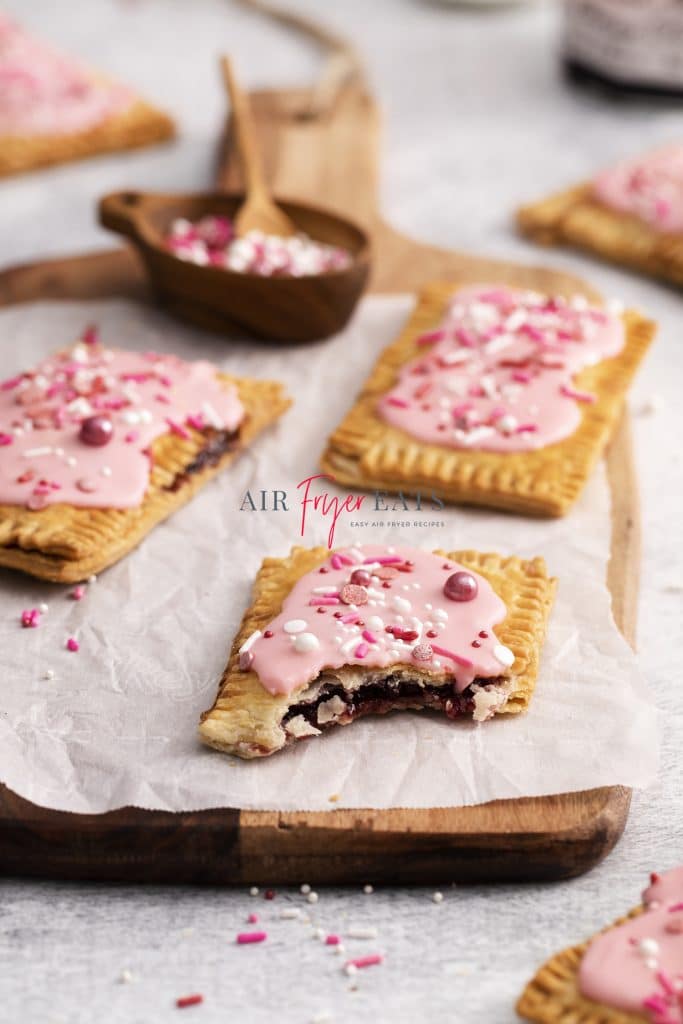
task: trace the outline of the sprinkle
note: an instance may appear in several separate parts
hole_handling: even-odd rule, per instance
[[[440,891],[435,891],[432,895],[432,900],[435,904],[439,904],[443,902],[443,895]]]
[[[307,902],[311,904],[316,904],[319,899],[318,893],[314,891],[310,891],[307,896]]]
[[[214,408],[208,401],[204,401],[201,408],[209,423],[214,429],[221,429],[223,426],[223,422]]]
[[[199,994],[193,994],[187,996],[176,998],[176,1008],[186,1008],[203,1003],[204,999],[203,995]]]
[[[258,923],[259,918],[258,914],[252,912],[248,915],[247,919],[247,923],[254,924]]]
[[[2,432],[0,432],[0,446],[7,446],[13,443],[14,439],[12,435]]]
[[[40,614],[37,608],[23,610],[20,619],[22,627],[27,628],[37,628],[40,623]]]
[[[264,899],[271,901],[275,898],[276,894],[274,890],[268,888],[264,893]]]
[[[82,585],[78,585],[70,592],[69,596],[72,600],[76,601],[80,601],[85,596],[86,592],[86,588]]]
[[[240,654],[248,652],[253,645],[259,638],[261,635],[261,630],[255,630],[247,639],[242,645],[239,650]]]
[[[133,429],[124,435],[124,441],[127,443],[133,443],[138,440],[139,436],[139,432]]]
[[[170,432],[186,440],[190,440],[192,435],[181,425],[169,417],[166,417],[165,421],[169,427]]]
[[[23,452],[23,456],[28,458],[45,456],[52,454],[53,450],[52,446],[45,446],[29,449]]]
[[[560,390],[561,394],[574,400],[586,403],[594,403],[596,400],[596,396],[588,392],[578,390],[568,385],[561,385]]]
[[[340,599],[337,597],[314,597],[308,601],[309,606],[334,606],[340,604]]]
[[[320,646],[320,642],[314,634],[308,632],[304,632],[297,635],[294,642],[294,649],[299,653],[308,653],[318,649]]]
[[[358,939],[373,939],[377,938],[378,932],[377,928],[372,926],[362,927],[351,926],[346,933],[349,938]]]
[[[493,653],[494,657],[505,667],[509,667],[515,662],[515,655],[509,648],[501,644],[497,644],[494,646]]]
[[[281,919],[296,919],[300,917],[301,913],[300,909],[296,907],[286,907],[281,910],[279,915]]]
[[[78,652],[80,648],[80,645],[77,639],[73,637],[69,637],[66,642],[66,649],[72,652]]]
[[[325,934],[323,929],[317,926],[312,933],[314,938],[321,941],[324,940]]]
[[[374,633],[367,629],[364,629],[362,633],[363,638],[367,643],[374,644],[378,643],[378,640]]]
[[[367,895],[373,894],[374,890],[373,886],[369,884],[365,884],[363,888],[363,892],[366,896]]]
[[[259,892],[259,888],[255,886],[251,886],[249,890],[249,896],[254,897],[258,896]]]
[[[638,943],[638,952],[645,957],[656,957],[659,953],[659,944],[654,938],[642,938]]]
[[[442,329],[438,329],[436,330],[430,331],[423,334],[416,339],[416,345],[423,346],[430,345],[442,340],[446,337],[446,331]]]
[[[267,933],[264,931],[258,931],[254,932],[246,932],[238,933],[236,940],[236,944],[250,944],[261,943],[267,939]]]
[[[343,969],[346,974],[350,977],[354,976],[357,972],[358,967],[354,964],[349,962],[343,965]]]
[[[283,627],[284,632],[290,635],[293,635],[301,633],[307,628],[307,622],[302,619],[293,619],[286,622]]]
[[[357,969],[361,969],[383,963],[384,958],[382,954],[372,954],[356,958],[349,960],[345,966],[348,972],[348,967],[353,967]]]
[[[352,612],[339,616],[339,621],[343,624],[355,624],[360,620],[360,616],[358,612]]]
[[[133,980],[133,976],[132,972],[128,969],[123,969],[119,976],[119,982],[123,984],[131,983]]]
[[[88,578],[86,582],[89,584],[93,584],[97,581],[97,577],[95,574],[91,574]]]
[[[321,1010],[314,1015],[311,1019],[311,1024],[329,1024],[333,1021],[333,1017],[330,1011],[325,1010]]]
[[[340,937],[336,934],[328,934],[325,939],[325,944],[329,946],[338,946],[340,943]]]
[[[367,655],[369,651],[369,647],[367,643],[360,643],[356,648],[354,652],[354,657],[361,659]]]
[[[432,648],[434,653],[450,659],[462,667],[467,668],[472,668],[474,664],[471,660],[463,657],[445,648],[438,645],[432,644]]]
[[[49,668],[45,671],[44,675],[44,679],[48,680],[52,680],[54,678],[55,674],[53,669]]]

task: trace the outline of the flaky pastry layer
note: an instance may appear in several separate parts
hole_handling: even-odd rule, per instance
[[[620,354],[583,370],[576,378],[576,388],[597,394],[595,403],[581,405],[581,424],[568,438],[537,450],[503,453],[454,448],[426,443],[387,423],[376,410],[379,397],[393,388],[402,367],[422,353],[416,339],[439,324],[458,285],[452,282],[431,284],[421,292],[415,311],[398,339],[383,351],[353,407],[329,439],[321,461],[322,469],[340,483],[356,488],[395,492],[433,494],[447,502],[487,506],[529,515],[562,516],[577,498],[617,425],[628,387],[655,334],[655,324],[632,311],[625,312],[626,342]]]
[[[297,580],[329,559],[330,551],[325,547],[309,548],[294,547],[287,558],[268,558],[264,560],[255,581],[252,604],[245,614],[220,683],[215,704],[201,717],[200,736],[211,747],[246,758],[265,756],[282,748],[289,740],[282,723],[290,709],[298,703],[305,686],[288,695],[272,695],[264,688],[254,670],[242,671],[239,667],[239,648],[255,630],[263,630],[281,610],[285,599]],[[467,550],[447,553],[441,550],[435,553],[459,563],[484,577],[506,604],[508,616],[495,630],[500,642],[511,649],[516,657],[513,668],[504,673],[511,683],[508,700],[500,710],[506,713],[519,713],[528,707],[536,682],[542,645],[557,582],[548,575],[543,558],[528,560]],[[445,671],[428,673],[411,664],[398,664],[380,673],[396,672],[407,677],[452,685]],[[366,678],[378,675],[378,671],[354,665],[330,673],[344,681],[344,674],[361,672]],[[403,701],[396,706],[420,708],[420,703],[408,705]]]

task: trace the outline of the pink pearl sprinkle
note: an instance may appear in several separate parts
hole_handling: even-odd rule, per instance
[[[80,648],[78,640],[73,637],[69,637],[66,642],[66,648],[71,652],[78,652]]]
[[[250,913],[247,918],[247,922],[251,924],[254,924],[258,922],[259,918],[258,914],[254,913]]]
[[[86,592],[86,588],[82,585],[78,585],[70,592],[70,596],[72,600],[76,601],[80,601],[84,597]]]
[[[139,432],[135,430],[131,430],[125,435],[124,440],[127,443],[133,443],[138,440],[139,436]]]
[[[340,941],[340,937],[336,934],[328,934],[325,940],[325,944],[329,946],[335,946],[339,945]]]
[[[12,444],[14,439],[13,439],[12,435],[6,433],[0,432],[0,446],[6,446]]]
[[[38,609],[34,608],[22,611],[21,616],[21,623],[23,628],[36,628],[40,622],[40,614]]]
[[[377,638],[373,632],[367,629],[362,631],[362,635],[363,639],[372,644],[376,644],[378,642]]]
[[[267,933],[264,931],[258,931],[254,932],[247,932],[239,933],[236,938],[237,944],[248,944],[261,943],[267,939]]]
[[[360,969],[376,965],[383,963],[384,959],[383,954],[371,954],[364,956],[349,960],[345,966],[353,966]]]
[[[359,658],[363,658],[367,655],[369,651],[369,647],[366,643],[362,643],[357,646],[354,653],[355,657]]]

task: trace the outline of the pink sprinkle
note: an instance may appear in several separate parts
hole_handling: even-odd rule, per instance
[[[173,382],[171,378],[165,375],[158,375],[158,379],[161,384],[166,387],[171,387]]]
[[[0,432],[0,446],[6,446],[12,444],[14,439],[13,439],[12,435],[2,432]]]
[[[246,944],[261,943],[267,939],[267,933],[264,931],[258,931],[254,932],[244,932],[238,934],[236,940],[237,944]]]
[[[130,382],[143,383],[154,378],[154,374],[151,372],[125,372],[120,374],[120,379],[123,381]]]
[[[69,637],[66,642],[66,648],[71,652],[78,652],[80,648],[78,640],[73,637]]]
[[[473,409],[472,403],[465,402],[455,406],[453,408],[451,411],[454,419],[458,419],[464,416]]]
[[[516,370],[511,375],[513,380],[520,383],[525,384],[529,383],[531,381],[532,377],[530,373],[526,371],[520,370]]]
[[[434,653],[450,659],[462,667],[468,668],[472,668],[474,664],[471,660],[460,656],[446,648],[442,647],[438,645],[432,644],[432,649]]]
[[[672,912],[683,911],[683,902],[678,903],[674,904],[673,905],[669,907],[669,912]]]
[[[38,609],[35,608],[22,611],[21,616],[21,625],[25,628],[37,628],[40,622],[40,613]]]
[[[366,643],[362,643],[355,649],[354,656],[358,658],[363,658],[367,655],[369,651],[369,647]]]
[[[362,638],[369,643],[374,644],[378,642],[377,638],[374,633],[369,630],[365,629],[362,633]]]
[[[78,585],[71,591],[69,596],[75,601],[80,601],[84,597],[86,592],[86,588],[82,585]]]
[[[191,436],[186,429],[171,418],[167,417],[166,422],[170,429],[170,432],[186,440],[191,439]]]
[[[186,423],[191,427],[199,431],[203,430],[205,427],[205,422],[203,416],[200,414],[191,414],[186,417]]]
[[[676,995],[677,991],[672,980],[666,972],[661,970],[656,973],[657,980],[666,994],[669,995]]]
[[[536,424],[526,423],[528,424],[523,424],[517,427],[516,433],[520,434],[525,433],[532,433],[537,432],[538,428]]]
[[[420,346],[424,346],[432,344],[442,340],[446,337],[446,331],[442,329],[427,332],[416,339],[416,344]]]
[[[335,553],[331,559],[331,567],[336,570],[341,569],[344,564],[339,554]]]
[[[99,340],[99,331],[97,325],[91,324],[86,327],[81,337],[82,342],[87,345],[95,345]]]
[[[520,329],[520,333],[524,334],[533,340],[539,342],[546,341],[543,332],[538,328],[530,324],[523,324]]]
[[[469,348],[476,347],[476,337],[470,330],[464,327],[459,327],[455,332],[455,336],[462,346]]]
[[[332,597],[318,596],[310,599],[308,602],[309,606],[331,606],[340,604],[340,599],[337,597]]]
[[[388,565],[401,563],[403,562],[403,558],[396,556],[382,556],[380,557],[369,557],[364,559],[364,564],[377,563],[381,565]]]
[[[353,624],[359,621],[360,615],[356,612],[351,612],[341,616],[339,621],[344,624]]]
[[[502,406],[495,406],[491,411],[489,417],[490,422],[494,422],[502,417],[507,414],[507,410]]]
[[[360,957],[349,960],[345,966],[353,966],[360,969],[376,965],[383,963],[384,959],[383,954],[371,954]]]
[[[6,391],[7,390],[11,390],[18,386],[24,378],[23,373],[14,377],[4,380],[0,385],[0,390]]]
[[[663,1014],[667,1012],[667,1008],[663,998],[659,995],[654,995],[649,997],[643,1001],[643,1008],[653,1011],[658,1014]]]
[[[138,440],[139,436],[139,432],[135,430],[131,430],[125,435],[124,440],[127,443],[133,443]]]
[[[596,396],[591,393],[577,390],[568,385],[562,385],[560,390],[563,395],[581,402],[592,403],[596,402]]]
[[[258,914],[254,913],[250,913],[247,918],[247,922],[251,924],[254,924],[258,922],[259,918]]]
[[[397,407],[402,408],[409,408],[409,403],[403,399],[399,398],[395,396],[390,396],[387,400],[387,404]]]
[[[161,393],[157,393],[154,397],[156,401],[162,404],[166,404],[166,405],[170,404],[170,400],[167,395]]]
[[[334,946],[339,945],[340,941],[340,937],[336,934],[328,934],[325,940],[325,944],[329,946]]]

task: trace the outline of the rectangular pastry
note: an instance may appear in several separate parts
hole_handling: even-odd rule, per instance
[[[521,208],[516,215],[521,232],[541,244],[567,244],[591,252],[604,259],[683,286],[683,146],[678,143],[617,164],[602,171],[593,179]]]
[[[202,716],[199,735],[211,747],[246,758],[266,756],[298,740],[318,735],[336,725],[347,725],[361,716],[403,709],[439,711],[450,719],[468,717],[480,722],[500,713],[516,713],[526,709],[534,689],[547,621],[557,582],[548,576],[543,559],[524,560],[468,551],[446,553],[366,544],[339,550],[294,548],[286,559],[266,558],[256,579],[252,605],[246,613],[226,667],[213,708]]]
[[[100,343],[96,328],[88,328],[80,341],[42,361],[36,368],[0,382],[0,564],[54,582],[76,582],[109,566],[131,550],[156,525],[184,503],[290,405],[279,383],[230,377],[204,361],[190,362],[153,352],[140,353],[108,348]]]
[[[430,494],[449,502],[475,504],[529,514],[555,516],[564,514],[580,493],[611,435],[621,412],[628,386],[653,337],[655,325],[634,312],[592,307],[582,295],[570,300],[490,285],[460,288],[445,283],[429,285],[420,295],[416,309],[398,340],[384,350],[350,412],[331,436],[320,465],[338,483],[372,490]]]
[[[116,150],[135,148],[168,139],[174,134],[174,125],[169,117],[141,99],[130,89],[106,79],[33,37],[5,15],[0,12],[0,177],[44,166]]]
[[[517,1005],[518,1014],[526,1020],[540,1024],[666,1024],[683,1024],[683,868],[679,867],[661,876],[653,873],[650,886],[643,892],[643,905],[587,942],[565,950],[543,965],[524,991]]]

